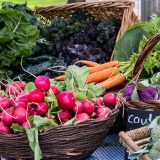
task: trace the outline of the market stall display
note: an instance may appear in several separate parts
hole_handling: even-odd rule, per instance
[[[159,48],[160,35],[159,30],[160,18],[154,15],[150,22],[141,22],[137,21],[137,16],[133,13],[134,2],[125,0],[124,1],[112,0],[111,1],[87,3],[88,2],[45,7],[35,7],[35,13],[25,4],[16,4],[8,2],[4,2],[0,11],[0,86],[0,153],[4,158],[30,159],[41,160],[39,159],[72,160],[76,160],[85,158],[94,152],[102,143],[106,135],[114,128],[118,131],[126,127],[124,116],[126,116],[129,109],[140,111],[148,111],[158,114],[160,103],[160,74],[159,70],[160,64]],[[136,146],[135,142],[141,145],[145,141],[145,147],[151,135],[150,128],[144,127],[144,128],[131,131],[126,133],[122,132],[119,134],[125,147],[125,143],[129,151],[139,151],[140,147]],[[142,133],[137,138],[135,133]],[[137,156],[136,152],[130,156]],[[157,143],[152,148],[157,148]],[[129,138],[129,143],[125,140]]]

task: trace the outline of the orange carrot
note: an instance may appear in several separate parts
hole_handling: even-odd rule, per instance
[[[97,63],[96,62],[84,60],[81,60],[75,63],[82,63],[87,65],[91,67],[97,66],[101,65]]]
[[[55,80],[60,81],[65,81],[66,79],[67,78],[63,75],[61,76],[59,76],[55,78]]]
[[[90,73],[93,73],[104,70],[105,69],[112,67],[117,67],[118,69],[119,65],[119,62],[117,61],[110,61],[112,62],[108,62],[94,67],[90,67]]]
[[[101,82],[112,76],[118,72],[118,68],[116,67],[111,67],[109,68],[108,68],[104,70],[97,72],[93,73],[89,75],[88,76],[86,80],[86,83],[92,83],[92,82],[96,83]]]
[[[97,85],[102,86],[107,90],[117,86],[121,84],[125,81],[125,76],[123,74],[119,73],[106,80],[102,82],[97,84]]]

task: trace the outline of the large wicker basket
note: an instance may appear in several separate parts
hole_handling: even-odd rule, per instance
[[[115,17],[122,20],[121,25],[119,32],[117,36],[117,39],[118,41],[128,28],[131,25],[137,21],[138,21],[138,17],[135,14],[133,10],[135,4],[134,1],[130,0],[105,0],[107,1],[95,2],[87,2],[73,3],[69,4],[52,6],[44,7],[35,7],[35,13],[40,16],[42,20],[47,21],[45,20],[50,20],[57,17],[62,18],[67,18],[73,15],[74,12],[78,9],[86,9],[92,16],[101,21],[107,20],[108,19],[112,17]]]
[[[117,113],[117,111],[112,114],[111,114],[109,118],[103,119],[89,120],[84,122],[77,125],[66,126],[62,126],[56,127],[46,132],[39,135],[39,141],[44,160],[50,160],[48,159],[57,160],[78,160],[88,156],[99,146],[102,144],[103,140],[111,127],[113,126]],[[25,133],[23,134],[0,134],[0,155],[6,158],[17,159],[28,159],[33,160],[34,155],[32,151],[29,146],[29,142],[28,141]]]
[[[145,45],[140,55],[137,60],[134,68],[133,69],[133,75],[132,82],[137,82],[142,72],[145,61],[150,54],[152,50],[160,40],[160,32],[159,32],[151,38],[150,39]],[[120,101],[126,106],[133,109],[151,110],[154,111],[160,111],[160,101],[158,100],[149,100],[144,102],[138,101],[126,101],[122,93],[120,93],[119,96]]]
[[[119,133],[120,139],[120,141],[122,144],[127,150],[127,151],[131,153],[136,152],[144,148],[148,143],[150,139],[150,132],[148,128],[148,127],[144,126],[146,127],[143,127],[136,129],[126,132],[123,132],[123,131]],[[142,155],[138,157],[140,158],[138,159],[143,160],[151,160],[151,158],[147,155]]]

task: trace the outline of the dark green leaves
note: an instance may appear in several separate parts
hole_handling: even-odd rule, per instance
[[[34,26],[30,25],[30,24],[26,18],[21,12],[10,10],[5,10],[1,9],[0,12],[0,24],[2,24],[2,26],[0,29],[0,68],[4,69],[5,66],[10,67],[10,66],[14,66],[18,64],[20,64],[20,60],[22,56],[27,57],[31,55],[33,47],[35,47],[37,38],[38,38],[39,34],[39,33],[38,29]]]
[[[115,52],[114,59],[120,61],[125,61],[129,60],[130,56],[134,53],[138,53],[139,48],[139,44],[142,38],[145,33],[145,32],[142,26],[137,26],[133,27],[132,25],[132,28],[127,31],[123,36],[117,43],[115,46]]]
[[[10,9],[19,11],[23,12],[23,13],[26,17],[29,22],[33,25],[38,26],[40,29],[42,25],[42,24],[38,18],[36,16],[33,11],[29,8],[28,8],[26,3],[22,4],[17,4],[10,2],[3,2],[2,5],[2,9]]]

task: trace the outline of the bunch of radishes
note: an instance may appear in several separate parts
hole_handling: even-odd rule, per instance
[[[58,101],[58,103],[59,107],[63,110],[58,113],[58,117],[61,122],[64,122],[75,117],[77,118],[79,122],[85,121],[94,118],[105,118],[113,111],[111,110],[116,104],[116,96],[112,93],[105,94],[104,97],[98,97],[91,100],[86,99],[81,101],[76,101],[74,96],[73,93],[67,91],[63,91],[65,92],[60,93],[57,99]]]
[[[86,99],[81,101],[77,101],[74,95],[71,91],[64,91],[60,92],[60,90],[56,87],[51,85],[49,78],[45,76],[39,76],[34,80],[35,89],[27,92],[24,91],[26,84],[19,81],[13,82],[6,87],[5,88],[6,96],[0,97],[0,106],[1,114],[0,129],[0,133],[11,133],[13,132],[11,128],[12,124],[16,123],[27,129],[32,128],[32,127],[28,119],[32,116],[37,115],[43,117],[47,117],[60,124],[61,124],[75,117],[79,122],[91,119],[98,118],[104,118],[108,116],[112,111],[112,107],[116,105],[116,96],[111,93],[107,94],[103,97],[97,97],[92,100]],[[57,113],[48,117],[48,112],[51,112],[50,104],[47,102],[46,98],[50,91],[52,92],[52,96],[54,96],[57,102]]]

